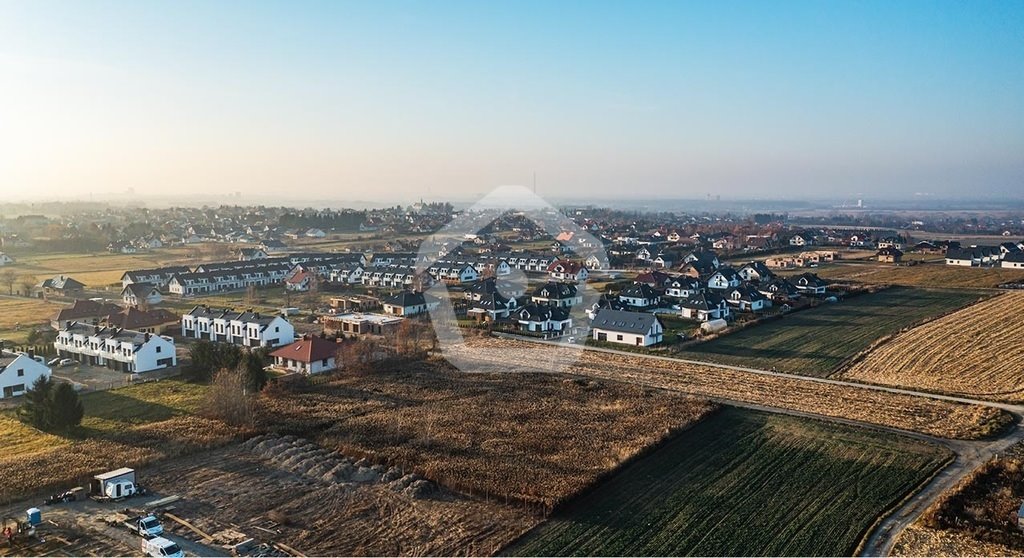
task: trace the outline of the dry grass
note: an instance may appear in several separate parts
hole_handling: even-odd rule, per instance
[[[67,439],[45,433],[23,423],[15,417],[13,413],[0,413],[0,439],[3,443],[4,456],[28,455],[70,443]]]
[[[22,327],[48,322],[50,316],[60,309],[61,305],[34,298],[0,296],[0,330],[9,329],[20,323]]]
[[[583,489],[602,476],[679,429],[687,428],[715,407],[709,403],[678,395],[612,382],[576,381],[554,375],[515,373],[462,374],[439,363],[415,363],[397,368],[383,368],[372,374],[347,376],[305,392],[264,399],[267,427],[316,439],[322,446],[338,448],[348,455],[365,456],[375,461],[405,467],[460,492],[550,507]]]
[[[900,334],[873,350],[842,375],[844,379],[979,397],[988,397],[1016,402],[1024,401],[1024,345],[1021,341],[1021,334],[1024,330],[1024,292],[1009,292],[927,323]]]
[[[196,417],[177,417],[168,420],[111,432],[103,436],[69,443],[27,455],[3,455],[0,459],[0,468],[4,473],[4,483],[0,484],[0,502],[8,502],[44,491],[88,483],[90,475],[121,466],[137,467],[164,458],[177,457],[226,444],[238,437],[239,433],[220,422]]]
[[[79,253],[67,254],[27,254],[18,258],[18,272],[33,275],[40,280],[59,274],[69,275],[92,288],[104,287],[118,282],[126,270],[150,268],[171,265],[196,264],[189,257],[186,248],[173,248],[135,254],[113,254],[104,252],[92,254]]]
[[[680,391],[697,396],[768,406],[903,429],[946,438],[975,439],[986,437],[1002,430],[1013,418],[1007,413],[995,408],[946,402],[924,397],[887,393],[866,389],[798,380],[708,366],[668,361],[641,356],[627,356],[585,350],[581,359],[572,365],[572,371],[581,375]],[[508,365],[509,354],[531,355],[523,362],[557,361],[560,357],[557,348],[526,342],[491,338],[473,340],[463,348],[464,356],[500,369]]]
[[[450,556],[491,554],[535,524],[540,518],[520,508],[462,496],[443,490],[428,499],[417,500],[380,483],[328,483],[297,475],[234,445],[182,459],[169,460],[148,468],[145,474],[150,488],[180,495],[183,499],[175,503],[176,512],[207,533],[214,533],[230,527],[262,540],[280,540],[310,556],[345,556],[418,555]],[[279,535],[274,536],[251,525],[268,526],[265,517],[276,518]]]
[[[823,266],[813,271],[823,278],[834,280],[845,280],[861,282],[924,287],[965,288],[993,288],[1002,283],[1024,280],[1024,270],[1004,268],[970,268],[946,265],[942,263],[929,263],[912,266],[895,266],[891,264],[840,264]]]
[[[979,541],[963,533],[953,531],[937,530],[915,524],[908,527],[901,533],[892,550],[891,556],[907,556],[911,557],[922,556],[1020,556],[1024,555],[1023,551],[998,544]]]
[[[957,485],[943,493],[939,499],[930,506],[917,522],[919,527],[935,532],[931,540],[973,540],[976,544],[969,550],[973,554],[988,554],[977,547],[984,545],[994,545],[998,548],[1007,548],[1010,552],[997,552],[993,554],[1024,554],[1024,533],[1017,527],[1017,511],[1024,496],[1024,445],[1017,444],[1004,454],[993,458],[959,481]]]

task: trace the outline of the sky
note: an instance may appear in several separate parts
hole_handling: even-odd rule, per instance
[[[701,197],[791,199],[830,197],[971,196],[1024,197],[1024,1],[730,1],[602,2],[597,0],[424,2],[94,1],[0,0],[0,196],[78,199],[131,191],[133,196],[206,196],[240,192],[244,197],[395,201],[478,198],[499,185],[537,183],[541,196],[585,199]]]

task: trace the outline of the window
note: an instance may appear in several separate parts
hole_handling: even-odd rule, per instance
[[[23,377],[24,375],[24,369],[18,369],[17,372],[17,377]]]
[[[322,364],[324,367],[328,366],[328,359],[323,359]]]
[[[157,345],[155,353],[161,353],[161,351],[162,347]]]
[[[619,334],[618,336],[617,334],[617,341],[622,341],[623,339],[623,335]]]

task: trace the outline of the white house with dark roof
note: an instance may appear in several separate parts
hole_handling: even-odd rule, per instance
[[[128,373],[139,373],[176,366],[177,362],[174,341],[169,337],[112,327],[103,327],[77,323],[71,323],[58,331],[54,346],[60,357],[70,358],[89,365],[103,366]]]
[[[187,273],[191,271],[187,266],[170,266],[168,267],[128,271],[123,274],[121,278],[122,286],[125,287],[132,283],[150,283],[162,288],[166,288],[168,282],[175,274],[182,273]]]
[[[1005,255],[1001,262],[1001,268],[1024,269],[1024,251],[1017,251],[1019,252],[1010,253]]]
[[[122,289],[121,296],[125,305],[131,307],[136,307],[140,305],[154,305],[159,304],[162,300],[162,294],[157,286],[151,283],[130,283]]]
[[[522,331],[543,333],[550,332],[562,332],[572,327],[572,320],[566,307],[557,307],[544,304],[529,304],[519,309],[514,313],[514,317]]]
[[[40,357],[35,357],[29,354],[4,350],[0,349],[0,400],[21,395],[28,391],[39,377],[48,377],[52,374],[50,368],[40,361]]]
[[[421,292],[409,291],[403,291],[394,295],[387,297],[382,300],[383,309],[384,313],[399,316],[410,316],[425,313],[436,308],[441,302],[434,297]]]
[[[656,314],[605,309],[599,309],[595,315],[591,324],[593,340],[638,346],[650,346],[662,342],[663,338],[664,328]]]
[[[181,318],[182,336],[251,347],[276,347],[293,342],[295,338],[294,326],[281,316],[250,311],[237,312],[230,309],[215,309],[202,305],[195,307]]]

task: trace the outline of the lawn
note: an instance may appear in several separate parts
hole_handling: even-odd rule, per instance
[[[568,506],[506,550],[506,554],[551,556],[764,555],[850,555],[874,521],[951,457],[949,450],[922,442],[854,427],[727,407],[623,470]]]
[[[979,291],[894,287],[874,293],[857,296],[835,304],[826,304],[815,308],[792,313],[780,319],[747,328],[692,346],[680,353],[681,357],[712,362],[823,377],[829,375],[844,361],[870,346],[878,338],[892,334],[927,319],[950,312],[984,297]]]
[[[12,344],[22,344],[27,343],[27,336],[32,327],[49,322],[50,316],[63,306],[39,299],[19,297],[0,296],[0,338],[8,341]]]

